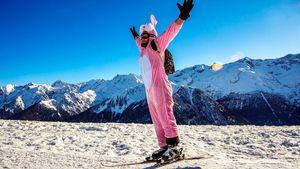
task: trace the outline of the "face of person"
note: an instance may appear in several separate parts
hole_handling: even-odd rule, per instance
[[[144,32],[143,32],[141,36],[141,45],[142,47],[146,47],[149,42],[150,35],[148,34],[150,33]]]

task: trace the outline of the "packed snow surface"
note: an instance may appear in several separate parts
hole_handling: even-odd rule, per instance
[[[18,121],[12,121],[0,120],[0,168],[28,168],[32,169],[45,168],[108,168],[107,165],[121,165],[126,163],[142,161],[144,157],[151,153],[157,146],[152,124],[130,124],[108,123],[72,123],[50,122]],[[187,156],[194,156],[208,154],[212,155],[212,158],[188,161],[183,161],[168,165],[161,168],[232,169],[230,168],[242,169],[266,169],[295,169],[300,167],[300,126],[219,126],[205,125],[195,126],[179,125],[179,130],[181,134],[181,144],[184,148]],[[150,163],[146,164],[129,166],[123,166],[119,168],[150,168],[155,164]]]

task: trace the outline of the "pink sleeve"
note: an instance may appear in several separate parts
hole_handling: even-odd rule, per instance
[[[140,38],[136,38],[136,40],[135,38],[136,44],[140,52],[141,52],[141,39]]]
[[[160,48],[160,51],[163,53],[168,46],[169,44],[174,38],[178,33],[182,26],[182,24],[178,24],[174,22],[168,27],[168,29],[164,32],[157,38],[158,40],[158,44]]]

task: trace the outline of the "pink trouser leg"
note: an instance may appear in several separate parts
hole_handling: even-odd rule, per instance
[[[165,133],[165,136],[166,138],[170,138],[178,136],[178,131],[175,117],[173,113],[173,106],[174,104],[172,96],[172,89],[170,84],[168,83],[164,83],[164,84],[157,86],[155,91],[154,96],[155,100],[157,100],[156,105],[157,112],[159,112],[158,118],[159,118]]]
[[[162,126],[157,115],[158,114],[154,105],[151,101],[148,100],[148,105],[152,121],[153,121],[154,127],[156,133],[157,139],[159,146],[160,147],[164,147],[166,144],[166,140],[164,131]]]
[[[168,82],[167,84],[157,85],[153,85],[150,89],[147,96],[148,104],[151,116],[155,129],[160,148],[161,147],[166,145],[166,138],[178,137],[178,131],[175,117],[173,113],[173,106],[174,104],[172,96],[172,90],[171,86]]]

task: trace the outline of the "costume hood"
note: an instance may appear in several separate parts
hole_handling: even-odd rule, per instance
[[[157,32],[155,28],[155,27],[157,23],[157,21],[154,15],[152,13],[150,17],[151,23],[148,23],[140,26],[140,37],[141,35],[144,31],[145,31],[149,33],[149,34],[153,34],[153,35],[157,36]]]

